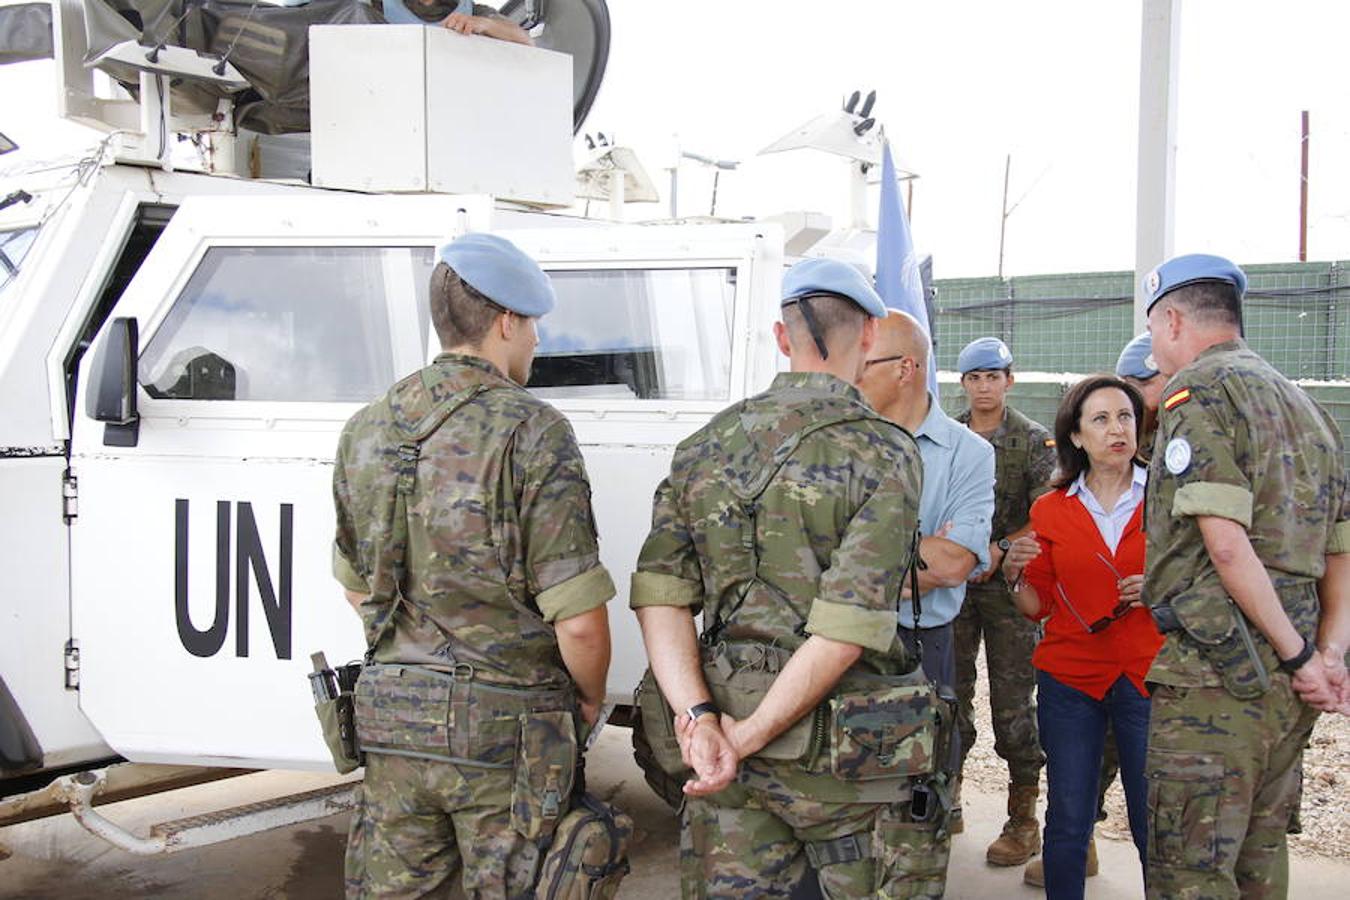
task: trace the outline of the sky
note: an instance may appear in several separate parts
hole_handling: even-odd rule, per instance
[[[848,4],[801,0],[729,0],[709,5],[610,0],[612,41],[607,74],[584,130],[603,132],[634,148],[664,195],[660,204],[629,204],[628,220],[668,217],[668,170],[676,149],[742,163],[720,179],[717,213],[750,218],[797,209],[824,212],[847,224],[847,172],[843,159],[805,150],[759,157],[762,148],[818,115],[835,110],[852,90],[879,92],[875,114],[891,141],[898,165],[919,174],[913,186],[912,226],[917,247],[933,255],[936,278],[987,276],[997,272],[1005,158],[1011,156],[1005,275],[1133,269],[1141,0],[860,0]],[[1246,264],[1297,259],[1301,109],[1311,114],[1309,260],[1350,259],[1350,148],[1350,83],[1343,44],[1350,31],[1350,3],[1327,0],[1179,0],[1180,16],[1174,251],[1219,253]],[[708,214],[712,183],[710,171],[687,161],[680,169],[680,214]],[[51,104],[46,91],[7,91],[0,120],[24,119]]]
[[[811,150],[759,157],[757,151],[817,115],[837,108],[853,89],[878,91],[875,115],[886,130],[899,165],[916,172],[911,220],[917,246],[933,255],[937,278],[993,275],[997,270],[1005,157],[1012,155],[1004,274],[1133,269],[1141,0],[984,2],[732,0],[716,4],[660,4],[645,0],[609,0],[613,35],[607,75],[584,130],[603,131],[636,150],[664,194],[662,204],[630,204],[629,220],[666,217],[667,168],[677,145],[686,151],[743,162],[719,183],[718,214],[740,217],[803,209],[828,213],[843,225],[847,201],[845,162]],[[1350,86],[1343,43],[1350,30],[1350,4],[1304,0],[1181,0],[1174,252],[1216,252],[1246,264],[1297,260],[1301,109],[1311,111],[1309,260],[1350,258]],[[686,162],[680,173],[680,214],[708,213],[712,179],[707,170]],[[672,9],[709,10],[705,15],[673,14]]]

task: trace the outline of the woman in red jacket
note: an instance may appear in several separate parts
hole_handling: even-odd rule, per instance
[[[1002,568],[1020,612],[1046,626],[1032,660],[1037,672],[1039,737],[1047,758],[1048,801],[1043,854],[1046,893],[1053,900],[1083,897],[1087,847],[1095,822],[1097,787],[1107,722],[1113,727],[1133,838],[1143,865],[1147,838],[1144,766],[1150,705],[1145,677],[1162,640],[1140,598],[1145,548],[1141,519],[1146,470],[1134,460],[1143,425],[1143,402],[1136,389],[1112,375],[1086,377],[1066,393],[1056,417],[1057,489],[1039,498],[1030,511],[1031,532],[1011,545]]]

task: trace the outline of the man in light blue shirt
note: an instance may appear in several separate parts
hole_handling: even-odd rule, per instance
[[[945,414],[927,389],[926,376],[931,340],[920,324],[910,315],[892,310],[880,326],[877,341],[867,359],[859,386],[875,409],[915,435],[924,464],[924,482],[920,507],[921,555],[927,567],[919,573],[921,617],[915,633],[908,603],[904,604],[901,625],[912,650],[916,641],[922,644],[924,669],[936,683],[954,688],[955,678],[952,625],[963,603],[968,576],[990,565],[988,548],[994,503],[994,450],[988,442]]]

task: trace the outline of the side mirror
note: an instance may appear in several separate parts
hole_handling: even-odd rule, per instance
[[[86,413],[92,419],[106,423],[103,443],[107,446],[128,447],[137,446],[140,420],[137,408],[137,394],[138,326],[136,318],[120,317],[111,321],[104,342],[95,356],[91,370],[92,379],[86,397]]]

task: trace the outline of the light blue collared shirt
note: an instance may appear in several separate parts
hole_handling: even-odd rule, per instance
[[[987,441],[944,413],[930,392],[928,413],[915,435],[925,468],[920,507],[920,529],[923,536],[933,535],[946,523],[952,523],[951,531],[945,537],[973,552],[978,560],[975,572],[981,571],[990,565],[988,548],[994,504],[995,460],[994,449]],[[935,588],[921,596],[920,628],[931,628],[949,623],[958,615],[966,593],[965,583],[953,588]],[[910,604],[902,604],[901,625],[907,627],[913,622]]]
[[[1134,463],[1131,488],[1122,494],[1111,511],[1106,511],[1087,485],[1085,479],[1086,472],[1081,473],[1066,492],[1067,496],[1076,496],[1091,515],[1104,541],[1114,555],[1117,549],[1125,528],[1135,510],[1143,500],[1148,470]]]

